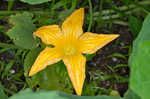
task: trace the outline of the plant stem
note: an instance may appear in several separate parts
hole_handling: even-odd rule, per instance
[[[12,95],[16,93],[6,88],[4,88],[4,92],[5,91],[10,94]]]
[[[128,6],[125,6],[127,5],[120,7],[119,6],[119,10],[123,11],[132,9],[136,8],[136,5],[132,4]],[[115,13],[115,11],[113,10],[103,10],[102,13],[102,15],[106,15]],[[146,5],[150,4],[150,1],[141,1],[143,2],[139,2],[139,4]]]
[[[89,32],[91,30],[93,18],[92,5],[92,4],[91,0],[88,0],[89,4],[89,6],[90,10],[89,8],[90,14],[90,19],[88,29],[87,31]]]
[[[0,43],[0,47],[5,48],[15,48],[16,49],[18,47],[12,44]]]
[[[141,11],[141,8],[137,8],[129,11],[126,11],[125,14],[128,14],[139,11],[140,9]],[[114,19],[119,18],[120,15],[118,14],[114,14],[116,15],[111,15],[111,19]],[[103,16],[102,19],[105,20],[109,20],[110,19],[110,15],[106,16]]]
[[[120,20],[113,20],[113,23],[125,26],[128,26],[128,23]]]
[[[77,0],[72,0],[72,7],[70,8],[72,12],[76,7],[77,1]]]

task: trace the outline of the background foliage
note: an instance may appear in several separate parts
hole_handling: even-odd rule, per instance
[[[149,8],[150,2],[149,0],[19,0],[0,1],[2,5],[0,8],[0,79],[2,83],[0,86],[0,98],[5,99],[14,99],[35,98],[40,99],[44,97],[46,98],[65,99],[71,98],[76,99],[86,99],[149,99],[150,79],[149,74],[150,70],[149,66],[150,54],[150,38],[149,40],[150,32],[149,28],[150,26],[150,6]],[[32,33],[39,27],[44,25],[57,24],[61,25],[65,18],[71,14],[74,10],[81,7],[85,8],[85,23],[83,28],[85,31],[89,31],[99,33],[119,33],[121,35],[119,39],[115,41],[107,47],[101,50],[97,53],[89,56],[85,55],[88,59],[86,71],[87,78],[84,85],[83,92],[83,96],[70,95],[75,93],[63,63],[63,62],[57,63],[34,76],[29,78],[28,73],[35,59],[41,50],[45,48],[45,45],[37,38],[33,38]],[[121,86],[121,84],[128,84],[129,82],[129,87],[127,91],[123,85],[123,87],[126,92],[122,92],[118,89],[117,91],[114,86]],[[131,35],[132,37],[131,43],[122,42],[124,38],[130,40],[130,38],[125,38],[127,35]],[[97,66],[94,60],[98,59],[102,64],[97,64],[105,66]],[[114,47],[120,51],[113,52]],[[130,30],[125,34],[121,34],[127,30]],[[104,53],[108,53],[106,57],[103,55]],[[123,71],[125,71],[126,75],[122,75]],[[102,61],[103,58],[107,59],[107,61]],[[98,58],[101,53],[103,57]],[[108,48],[111,46],[109,50],[103,50]],[[91,60],[94,61],[95,63],[92,63]],[[126,51],[125,53],[120,50]],[[35,92],[31,91],[32,88]],[[134,41],[132,46],[132,40]],[[129,57],[129,63],[127,62]],[[58,91],[52,91],[54,90],[60,90]],[[101,96],[106,95],[108,96]]]

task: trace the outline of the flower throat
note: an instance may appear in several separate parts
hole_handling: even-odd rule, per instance
[[[64,53],[65,55],[69,55],[69,56],[74,54],[76,52],[75,48],[71,46],[68,46],[64,48]]]

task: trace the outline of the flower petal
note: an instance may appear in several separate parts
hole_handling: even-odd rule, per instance
[[[81,41],[81,46],[82,46],[81,50],[83,53],[92,54],[96,52],[96,51],[104,46],[110,42],[115,39],[120,35],[116,34],[96,34],[88,32],[86,32],[86,33],[82,35],[80,39]]]
[[[72,13],[72,15],[67,18],[62,25],[62,30],[64,34],[69,35],[73,35],[77,37],[79,37],[83,32],[82,28],[84,19],[84,8],[81,8],[77,10]]]
[[[63,59],[64,63],[65,64],[70,78],[72,82],[73,86],[74,87],[77,94],[80,95],[81,95],[84,82],[85,78],[85,67],[86,59],[83,55],[79,54],[77,55],[69,56]]]
[[[34,32],[34,34],[32,35],[37,36],[40,38],[41,38],[42,41],[46,44],[51,44],[55,45],[55,42],[58,36],[62,35],[61,31],[58,25],[51,25],[47,26],[43,26],[36,30],[38,31]]]
[[[47,48],[49,47],[46,48],[41,52],[40,53],[36,60],[32,66],[32,67],[29,73],[29,76],[31,76],[44,69],[48,66],[46,65],[50,65],[55,63],[61,60],[59,57],[59,55],[55,48]]]

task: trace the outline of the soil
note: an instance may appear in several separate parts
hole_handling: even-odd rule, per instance
[[[108,65],[113,67],[114,66],[117,64],[127,64],[128,66],[128,61],[121,58],[116,57],[108,58],[106,57],[114,53],[120,53],[124,55],[129,55],[129,49],[127,48],[123,48],[122,50],[122,47],[130,45],[132,45],[133,39],[134,39],[131,32],[130,32],[129,28],[125,26],[117,25],[114,24],[113,26],[114,32],[120,34],[120,35],[119,39],[118,37],[119,43],[116,44],[117,40],[114,41],[110,43],[98,51],[96,55],[92,60],[88,62],[88,66],[92,67],[96,67],[94,68],[98,69],[105,74],[112,75],[114,74],[114,72],[113,72],[107,67]],[[99,84],[100,87],[103,87],[107,89],[111,87],[111,82],[114,82],[113,88],[111,89],[117,90],[120,94],[122,97],[124,93],[125,93],[128,88],[128,82],[122,83],[118,83],[115,78],[104,81],[101,81]],[[115,73],[119,75],[130,78],[129,77],[130,70],[129,67],[122,67],[115,69]],[[104,27],[105,29],[109,27]],[[127,58],[128,60],[128,56],[126,56]],[[102,31],[98,32],[101,33],[101,32]]]
[[[120,53],[124,55],[129,55],[129,49],[127,48],[121,48],[130,45],[132,45],[133,37],[128,27],[126,26],[124,26],[113,24],[113,33],[117,33],[120,34],[120,37],[116,40],[112,42],[106,46],[101,49],[101,50],[97,52],[96,56],[90,61],[87,62],[87,64],[90,68],[91,67],[95,68],[99,70],[105,74],[114,74],[107,66],[107,65],[111,66],[115,66],[117,64],[128,64],[128,61],[121,58],[116,57],[108,58],[106,57],[114,53]],[[128,88],[128,82],[122,83],[118,83],[115,78],[112,78],[104,81],[100,81],[99,84],[99,86],[107,89],[111,87],[111,83],[112,81],[114,82],[113,87],[113,89],[118,91],[122,97],[124,93],[125,93]],[[115,73],[125,77],[129,77],[129,75],[130,69],[127,67],[123,67],[115,69]],[[18,4],[17,2],[13,8],[13,10],[23,9],[28,5],[19,2]],[[4,0],[0,0],[0,10],[7,10],[7,2]],[[3,59],[11,59],[14,57],[7,53],[2,53],[4,54],[0,54],[0,60]],[[93,32],[100,33],[102,33],[104,29],[105,30],[109,30],[108,26],[106,25],[103,27],[102,27],[100,31],[94,31],[93,29]],[[0,19],[0,25],[2,25],[6,24],[7,21],[1,21]],[[2,36],[0,36],[0,42],[5,42],[5,38],[2,38]],[[6,80],[3,80],[3,84],[5,81]],[[20,86],[17,88],[20,89]],[[10,86],[6,86],[7,88]],[[127,56],[126,56],[127,58],[129,57]],[[24,8],[21,8],[22,7]]]

